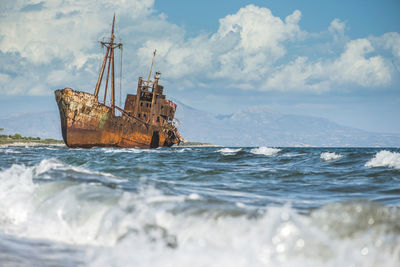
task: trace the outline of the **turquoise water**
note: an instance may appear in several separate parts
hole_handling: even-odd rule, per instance
[[[269,148],[265,147],[233,148],[220,147],[185,148],[177,147],[148,150],[108,148],[75,149],[53,146],[0,147],[0,266],[400,266],[400,148]]]

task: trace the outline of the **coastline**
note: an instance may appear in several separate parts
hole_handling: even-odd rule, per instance
[[[26,147],[47,146],[57,146],[61,147],[66,145],[62,142],[63,143],[55,142],[11,142],[9,143],[0,143],[0,147]]]

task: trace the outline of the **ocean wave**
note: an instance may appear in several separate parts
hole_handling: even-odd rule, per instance
[[[159,149],[161,148],[155,149],[150,149],[130,148],[118,148],[109,147],[105,148],[100,148],[100,152],[101,151],[105,153],[132,153],[136,154],[145,153],[181,153],[186,151],[190,151],[192,150],[191,148],[173,149]]]
[[[22,153],[20,151],[8,148],[4,148],[0,146],[0,148],[3,148],[0,150],[0,154],[2,152],[6,154],[18,154]]]
[[[301,214],[289,206],[269,206],[259,211],[256,216],[219,209],[208,209],[204,212],[198,213],[186,208],[189,203],[200,205],[204,199],[193,193],[186,196],[169,195],[151,186],[142,185],[137,192],[124,192],[95,184],[85,184],[74,182],[59,181],[37,184],[33,180],[34,174],[30,168],[20,165],[14,165],[10,168],[0,172],[0,229],[15,236],[73,244],[79,244],[82,249],[87,249],[86,264],[94,266],[188,266],[303,266],[397,266],[400,256],[397,252],[400,250],[400,210],[368,201],[353,201],[330,204],[317,209],[308,214]],[[240,203],[231,208],[246,210],[246,205]]]
[[[271,156],[275,155],[281,151],[281,149],[265,147],[258,147],[260,148],[255,148],[250,150],[251,153],[256,154],[262,155]]]
[[[66,147],[66,145],[64,144],[46,144],[34,142],[14,142],[16,143],[4,144],[0,146],[1,147],[22,147],[26,148],[37,147]]]
[[[292,151],[286,148],[277,158],[279,162],[269,162],[247,153],[251,149],[243,148],[239,155],[249,159],[243,165],[244,171],[231,163],[215,164],[216,149],[194,149],[193,161],[184,154],[146,155],[144,162],[132,155],[129,161],[121,161],[117,156],[122,156],[126,160],[126,155],[111,154],[112,161],[101,160],[77,167],[54,158],[43,160],[32,166],[17,164],[10,166],[9,155],[2,155],[7,159],[0,170],[0,251],[7,247],[7,254],[0,253],[0,261],[4,265],[13,265],[13,255],[25,257],[28,266],[33,255],[41,254],[57,258],[51,249],[65,246],[83,252],[76,258],[69,249],[63,249],[66,257],[83,259],[80,265],[105,266],[257,266],[397,266],[400,259],[400,210],[398,206],[397,190],[390,179],[370,179],[375,192],[387,191],[371,196],[370,191],[360,194],[358,181],[351,179],[342,186],[353,193],[345,194],[340,190],[340,198],[324,194],[316,195],[320,188],[335,188],[338,184],[336,178],[354,177],[354,173],[346,174],[341,167],[327,168],[322,164],[315,164],[315,160],[325,149],[294,149],[292,153],[307,153],[300,158],[285,158]],[[97,166],[118,161],[107,169],[127,176],[129,183],[115,185],[97,181],[110,181],[119,177],[112,177],[83,166]],[[66,161],[87,162],[86,156],[106,155],[98,148],[75,153],[65,149],[56,153],[61,159],[64,152]],[[371,149],[363,150],[356,149],[351,152],[341,152],[347,157],[351,154],[358,155],[350,169],[356,168],[357,175],[365,171],[366,155],[371,155]],[[377,198],[389,196],[393,201],[378,200],[394,206],[387,206],[369,201],[357,201],[335,202],[339,199],[356,197]],[[33,149],[14,162],[28,162],[45,156],[44,149]],[[313,196],[297,197],[291,195],[290,191],[298,192],[298,185],[309,185],[313,183]],[[148,179],[140,176],[135,167],[146,168],[154,163],[155,172],[146,172]],[[194,178],[192,173],[181,172],[189,167],[208,174]],[[318,172],[318,180],[303,180]],[[281,205],[285,201],[292,201],[299,210],[288,205]],[[255,180],[249,171],[254,169],[260,173]],[[205,161],[200,160],[203,155],[213,155]],[[331,175],[321,174],[319,165]],[[1,241],[15,239],[14,245]],[[326,184],[326,177],[330,178],[332,186]],[[43,260],[43,265],[52,265],[48,261]],[[273,187],[269,187],[263,182],[273,183]],[[49,245],[40,251],[44,243]],[[301,165],[305,158],[310,160]],[[179,150],[173,148],[162,151]],[[76,154],[78,159],[71,160]]]
[[[322,154],[321,152],[320,158],[325,161],[331,161],[339,159],[343,157],[343,155],[341,154],[337,154],[333,152],[323,152]]]
[[[216,151],[219,152],[223,155],[234,155],[243,149],[239,148],[237,149],[227,148],[223,148]]]
[[[122,239],[131,234],[154,239],[160,238],[173,247],[173,238],[168,240],[163,237],[156,237],[160,233],[165,234],[165,230],[157,222],[165,211],[158,211],[157,207],[167,204],[180,203],[186,201],[195,201],[202,198],[196,194],[191,194],[187,196],[172,196],[163,194],[152,186],[144,187],[137,193],[124,192],[93,183],[84,184],[79,182],[61,181],[55,181],[38,184],[34,182],[35,172],[32,170],[36,167],[26,167],[22,165],[14,165],[8,169],[0,171],[0,230],[14,236],[38,239],[43,239],[70,244],[110,246],[114,245]],[[37,169],[45,170],[39,164]]]
[[[386,151],[388,150],[383,150],[379,152],[374,156],[374,157],[365,164],[366,167],[387,167],[391,168],[400,169],[400,153],[396,152]]]
[[[82,174],[93,175],[111,178],[115,178],[116,179],[110,179],[115,182],[121,181],[120,182],[126,181],[124,180],[120,180],[116,178],[111,174],[103,172],[89,170],[85,168],[79,166],[75,166],[62,163],[62,162],[55,158],[48,158],[50,159],[45,159],[43,160],[38,164],[32,167],[28,167],[33,171],[34,176],[38,176],[47,172],[51,170],[70,171],[71,171]],[[42,178],[48,178],[51,176],[45,176]]]
[[[286,153],[281,156],[286,157],[288,157],[289,158],[303,156],[307,154],[304,153]]]
[[[31,206],[32,202],[31,196],[37,186],[33,182],[33,173],[31,168],[28,168],[22,165],[13,165],[8,169],[0,171],[0,226],[11,225],[11,226],[16,225],[23,221],[26,221],[28,215],[32,210]]]
[[[171,150],[178,153],[179,153],[191,151],[193,151],[193,149],[191,148],[185,147],[187,148],[182,148]]]
[[[100,151],[103,151],[105,153],[140,153],[144,152],[144,150],[136,148],[114,148],[109,147],[105,148],[100,148]]]
[[[150,242],[145,237],[130,236],[110,248],[101,248],[91,255],[90,262],[92,266],[106,266],[110,265],[123,266],[131,264],[138,266],[214,266],[369,266],[397,266],[400,259],[398,252],[400,248],[400,239],[398,231],[400,216],[399,210],[393,209],[366,201],[358,202],[337,203],[320,208],[309,215],[301,215],[288,206],[267,208],[264,214],[255,219],[251,219],[244,216],[185,216],[156,210],[156,222],[159,228],[157,241]],[[166,243],[162,236],[173,242],[175,250],[171,250],[171,243]],[[135,254],[128,253],[136,250]]]

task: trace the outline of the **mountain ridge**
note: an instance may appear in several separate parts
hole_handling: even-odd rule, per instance
[[[267,106],[255,106],[239,110],[232,114],[225,115],[208,113],[204,113],[200,110],[195,109],[178,101],[178,106],[176,116],[181,122],[180,131],[185,138],[189,137],[193,140],[201,142],[210,142],[216,144],[231,146],[320,146],[324,147],[337,146],[379,146],[383,147],[388,146],[393,146],[398,147],[400,144],[400,134],[374,133],[342,125],[324,118],[304,115],[284,114],[276,112]]]
[[[179,123],[178,127],[182,135],[186,140],[228,146],[285,146],[289,147],[302,146],[335,147],[347,146],[376,147],[400,147],[400,134],[374,133],[342,125],[325,118],[310,116],[278,113],[266,106],[255,106],[239,110],[231,114],[215,114],[194,108],[175,100],[178,105],[175,117]],[[60,120],[58,111],[37,112],[13,114],[9,116],[0,117],[0,127],[4,129],[2,134],[13,134],[18,132],[22,135],[45,138],[62,139],[61,134]]]

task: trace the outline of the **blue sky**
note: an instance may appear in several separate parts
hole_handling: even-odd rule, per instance
[[[168,96],[194,107],[216,113],[228,114],[253,106],[267,106],[278,112],[318,116],[328,118],[338,123],[370,131],[400,133],[400,1],[325,1],[321,0],[297,1],[222,0],[218,1],[148,0],[132,0],[70,1],[52,0],[12,1],[0,0],[0,116],[5,116],[13,113],[57,109],[53,94],[54,89],[67,87],[92,92],[94,87],[103,52],[96,41],[108,35],[113,12],[117,13],[117,34],[124,44],[123,61],[122,96],[134,92],[138,75],[146,76],[154,49],[159,50],[155,68],[163,73],[161,80],[166,89]]]

